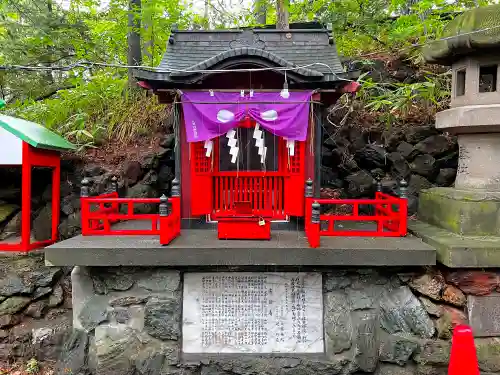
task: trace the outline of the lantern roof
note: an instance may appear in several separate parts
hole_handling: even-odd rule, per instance
[[[450,65],[459,60],[467,56],[486,54],[493,52],[497,53],[500,42],[500,4],[480,7],[466,11],[448,23],[444,29],[443,34],[441,38],[426,45],[424,49],[424,57],[427,62],[445,65]]]
[[[36,148],[46,149],[60,151],[73,150],[76,148],[73,144],[54,132],[39,124],[14,117],[4,115],[0,115],[0,127],[27,143]]]

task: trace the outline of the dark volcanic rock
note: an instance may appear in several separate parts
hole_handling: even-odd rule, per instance
[[[159,198],[158,192],[150,185],[144,184],[140,182],[135,185],[129,188],[127,193],[127,197],[136,198]],[[156,213],[158,209],[158,205],[150,204],[142,204],[134,206],[135,209],[135,213],[140,214],[152,213]]]
[[[456,169],[458,166],[458,152],[453,152],[436,160],[436,163],[439,168],[452,168]]]
[[[16,234],[20,234],[21,232],[21,220],[22,214],[23,213],[19,212],[13,216],[7,223],[3,229],[4,234],[5,233]]]
[[[408,189],[409,194],[416,195],[418,196],[420,190],[425,189],[431,188],[433,186],[425,177],[418,175],[413,175],[410,177]]]
[[[82,177],[95,177],[100,176],[106,173],[106,170],[102,167],[98,165],[86,165],[83,171]]]
[[[80,212],[76,212],[71,214],[66,218],[62,220],[58,227],[59,231],[59,235],[61,239],[67,239],[75,236],[81,233],[81,216]]]
[[[165,185],[172,181],[174,179],[174,175],[173,171],[171,167],[167,165],[162,165],[159,170],[158,175],[158,183]]]
[[[406,160],[400,152],[391,152],[387,157],[391,164],[391,171],[392,175],[398,178],[407,178],[410,173],[410,168]]]
[[[144,177],[142,181],[140,182],[143,184],[155,186],[158,182],[158,174],[154,171],[149,171]]]
[[[427,178],[433,179],[437,173],[437,169],[436,160],[432,156],[428,154],[423,154],[425,155],[420,155],[416,156],[414,160],[410,164],[410,168],[412,172],[418,174]]]
[[[40,210],[33,221],[32,230],[34,238],[38,241],[42,241],[50,239],[52,234],[52,210],[51,203],[49,203]]]
[[[399,129],[398,130],[386,131],[383,132],[382,136],[384,143],[386,149],[392,152],[396,151],[399,144],[405,139],[405,135],[403,131]]]
[[[397,149],[397,153],[398,151],[406,160],[411,161],[418,153],[418,152],[414,147],[414,146],[406,142],[402,142],[398,145]]]
[[[372,145],[368,145],[363,148],[359,150],[355,153],[355,159],[358,165],[362,168],[370,169],[377,168],[385,167],[387,163],[387,154],[384,148],[380,146]]]
[[[375,187],[375,181],[373,177],[367,172],[362,170],[363,171],[356,172],[348,176],[346,180],[348,183],[347,192],[350,197],[355,197],[370,196],[373,194]]]
[[[364,140],[362,132],[356,127],[354,126],[349,129],[348,139],[351,142],[350,149],[353,153],[363,148],[366,144]]]
[[[344,184],[344,182],[335,171],[334,172],[331,168],[321,167],[321,175],[322,183],[321,181],[322,186],[337,188],[342,188]]]
[[[451,186],[454,182],[456,177],[457,171],[456,169],[452,168],[441,168],[436,178],[436,184],[439,186]]]
[[[453,151],[458,147],[455,141],[446,137],[443,135],[434,135],[424,139],[415,145],[415,149],[422,153],[431,155],[437,157],[448,153]]]
[[[411,127],[407,129],[406,130],[406,139],[408,143],[415,144],[433,135],[439,134],[433,125],[427,125],[425,126],[421,126]]]
[[[128,186],[132,185],[138,182],[141,177],[143,172],[142,171],[141,164],[137,161],[127,161],[124,166],[124,170],[123,175],[124,173],[125,184]]]
[[[80,210],[80,197],[76,195],[70,195],[63,197],[61,201],[61,212],[62,212],[66,215],[70,215],[74,213],[79,210]]]
[[[145,309],[144,328],[147,333],[153,337],[163,340],[177,340],[180,336],[180,326],[181,318],[180,320],[181,310],[178,302],[175,298],[163,299],[158,299],[154,298],[149,300],[146,304]]]
[[[174,147],[175,139],[175,135],[173,134],[166,134],[160,142],[159,145],[164,148],[172,148]]]

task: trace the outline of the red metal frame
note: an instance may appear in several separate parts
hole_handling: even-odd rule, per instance
[[[402,198],[395,197],[385,193],[377,192],[374,199],[323,199],[307,198],[306,217],[305,229],[308,240],[311,247],[315,248],[320,246],[320,236],[357,236],[380,237],[398,237],[407,235],[407,200]],[[312,206],[315,201],[320,204],[337,205],[352,205],[353,209],[352,214],[321,214],[319,217],[319,223],[314,223],[312,216]],[[375,222],[377,226],[375,231],[363,230],[335,230],[335,221],[346,221]],[[371,205],[375,206],[375,215],[359,215],[359,205]],[[328,229],[323,229],[321,223],[328,222]]]
[[[22,156],[22,178],[21,201],[21,240],[17,243],[6,243],[0,242],[0,251],[8,251],[25,252],[52,244],[56,242],[58,238],[58,229],[60,214],[60,152],[35,148],[23,141]],[[48,167],[52,168],[52,225],[51,238],[47,240],[41,241],[31,242],[31,197],[32,167]]]

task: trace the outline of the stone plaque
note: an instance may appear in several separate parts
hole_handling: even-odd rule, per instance
[[[500,336],[500,294],[490,294],[492,295],[480,296],[468,296],[468,309],[469,321],[475,337],[481,337]]]
[[[318,273],[284,273],[236,272],[214,273],[185,273],[184,278],[183,315],[183,352],[188,353],[319,353],[324,351],[323,325],[322,275]]]

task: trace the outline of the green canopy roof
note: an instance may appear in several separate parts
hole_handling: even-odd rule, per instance
[[[77,147],[65,139],[41,125],[18,118],[4,115],[0,115],[0,127],[6,130],[20,139],[25,142],[36,148],[55,150],[62,151],[69,150],[73,150]]]

